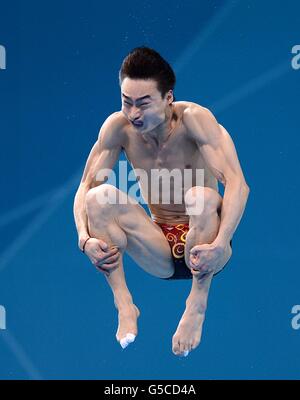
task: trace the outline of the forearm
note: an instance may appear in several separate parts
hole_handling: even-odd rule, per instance
[[[81,184],[78,189],[75,196],[74,201],[73,211],[75,223],[78,234],[78,247],[82,248],[83,243],[89,236],[88,225],[88,221],[85,206],[85,201],[86,195],[89,189],[86,185]]]
[[[217,236],[214,242],[217,244],[221,244],[223,245],[230,242],[234,233],[238,226],[242,217],[247,201],[249,193],[249,187],[243,183],[239,182],[226,183],[222,205],[219,231]]]

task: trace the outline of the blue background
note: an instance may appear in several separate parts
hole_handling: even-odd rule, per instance
[[[103,4],[97,1],[82,2],[60,1],[1,2],[0,11],[0,43],[6,47],[8,69],[0,71],[1,132],[0,261],[0,302],[7,310],[7,330],[0,330],[0,379],[209,379],[300,378],[300,331],[292,328],[292,306],[300,303],[299,232],[299,109],[300,71],[291,67],[292,47],[300,43],[300,6],[298,1],[223,1],[219,0],[183,1],[133,0],[129,2],[110,1]],[[193,101],[211,109],[233,138],[245,176],[251,191],[245,214],[234,236],[231,265],[213,280],[201,345],[186,358],[179,358],[172,353],[171,340],[185,306],[185,301],[190,289],[190,281],[170,282],[157,279],[145,273],[126,256],[125,269],[128,285],[141,312],[138,338],[124,351],[115,339],[117,316],[111,291],[104,278],[77,249],[77,234],[73,219],[73,202],[84,164],[102,123],[109,114],[120,109],[120,90],[118,84],[118,73],[122,60],[131,49],[142,44],[155,48],[171,63],[177,75],[176,99]]]

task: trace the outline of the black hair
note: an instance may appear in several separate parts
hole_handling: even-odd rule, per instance
[[[145,46],[141,46],[133,49],[123,60],[119,73],[119,81],[120,87],[125,77],[133,79],[152,79],[156,81],[158,91],[161,93],[162,99],[169,90],[174,90],[176,79],[174,71],[167,61],[155,50]],[[174,91],[173,93],[174,101],[175,101]]]

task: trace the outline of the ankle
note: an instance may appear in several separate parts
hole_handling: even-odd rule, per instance
[[[116,307],[119,311],[127,309],[133,307],[133,300],[131,296],[129,295],[115,295],[114,302]]]
[[[200,314],[204,316],[206,311],[206,305],[202,303],[198,301],[187,301],[186,304],[186,311],[190,313],[196,314]]]

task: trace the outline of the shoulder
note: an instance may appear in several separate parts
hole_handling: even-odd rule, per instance
[[[98,136],[98,140],[101,144],[110,146],[111,145],[124,147],[126,139],[126,120],[120,110],[109,115],[104,121],[100,128]]]
[[[189,102],[183,113],[183,123],[185,126],[190,137],[198,140],[196,141],[202,140],[203,144],[207,142],[212,140],[215,136],[220,134],[220,126],[217,121],[213,114],[209,109],[198,104],[197,103]]]

